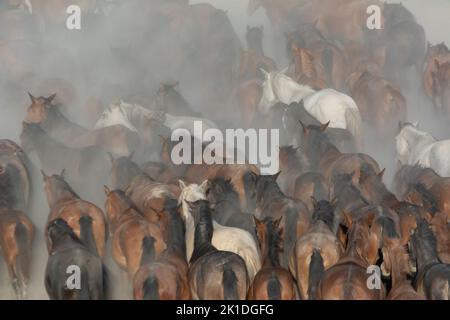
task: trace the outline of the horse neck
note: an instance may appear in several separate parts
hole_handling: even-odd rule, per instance
[[[195,262],[199,258],[210,252],[218,251],[212,244],[213,228],[213,224],[212,219],[208,218],[204,219],[202,218],[200,222],[195,226],[194,237],[194,246],[190,262],[191,263]]]
[[[262,202],[263,207],[270,204],[275,201],[285,199],[286,197],[279,187],[278,183],[274,182],[270,184],[268,184],[270,185],[264,189],[266,190],[264,190],[261,198],[263,199]]]
[[[297,102],[314,93],[316,91],[306,86],[303,86],[295,82],[294,80],[283,75],[277,75],[272,82],[272,86],[275,96],[282,102],[286,104],[290,104],[290,103],[295,101]]]
[[[186,254],[186,247],[184,235],[185,235],[185,231],[184,227],[183,222],[177,215],[177,213],[170,213],[168,220],[168,232],[167,247],[175,250],[181,253],[185,256]]]
[[[424,145],[427,145],[436,142],[436,139],[428,133],[420,131],[420,130],[413,128],[412,128],[408,131],[407,138],[407,139],[410,145],[414,146],[416,148],[420,148]]]
[[[62,130],[66,130],[69,128],[72,130],[77,130],[78,134],[82,134],[88,131],[88,130],[75,123],[74,123],[69,120],[62,114],[57,106],[52,106],[49,111],[47,119],[44,121],[43,126],[50,131],[62,129]]]
[[[59,188],[56,190],[52,190],[49,201],[49,207],[51,208],[56,205],[60,203],[62,203],[76,199],[80,199],[79,197],[74,191],[69,188]]]
[[[436,263],[440,263],[436,253],[436,248],[433,248],[431,243],[430,243],[429,239],[422,239],[418,240],[418,238],[416,242],[415,240],[414,247],[416,252],[417,262],[417,266],[418,270],[422,270],[428,265]]]
[[[392,288],[399,284],[403,282],[407,281],[407,277],[409,273],[409,265],[408,267],[409,260],[408,262],[409,257],[405,251],[405,249],[399,245],[398,246],[390,250],[391,268]]]

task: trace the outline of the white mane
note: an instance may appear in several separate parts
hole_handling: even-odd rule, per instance
[[[96,123],[93,129],[98,129],[111,126],[120,125],[124,126],[130,130],[134,132],[138,131],[134,125],[130,121],[128,117],[126,112],[121,105],[121,103],[112,103],[105,109],[100,117]]]

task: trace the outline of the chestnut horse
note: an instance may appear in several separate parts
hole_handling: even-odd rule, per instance
[[[93,254],[103,257],[105,253],[105,244],[107,236],[106,223],[105,217],[101,209],[89,202],[82,199],[78,196],[64,179],[64,171],[59,175],[48,175],[43,171],[41,171],[43,178],[48,205],[50,209],[47,225],[52,221],[56,219],[63,219],[73,231],[83,244],[88,245],[87,243],[93,238],[95,242],[93,248]],[[92,220],[92,227],[91,234],[86,234],[87,238],[83,237],[80,219],[85,216],[89,216]],[[50,252],[51,249],[51,237],[46,233],[47,247]]]
[[[27,287],[30,276],[31,259],[32,251],[32,243],[34,235],[34,226],[28,217],[22,212],[9,209],[0,209],[0,242],[1,254],[6,264],[13,288],[17,298],[22,299],[26,297],[27,291]]]
[[[269,217],[261,221],[255,218],[256,231],[260,245],[262,261],[262,268],[258,271],[249,289],[247,297],[250,300],[294,300],[296,297],[296,288],[292,277],[288,270],[280,266],[280,257],[282,241],[281,237],[282,231],[279,227],[282,218],[275,220]]]
[[[371,289],[367,286],[368,277],[367,268],[376,261],[369,261],[366,255],[368,248],[372,243],[370,236],[370,228],[371,220],[374,216],[370,220],[363,217],[353,220],[346,215],[345,224],[349,231],[347,247],[345,252],[334,266],[325,271],[318,287],[317,295],[317,299],[332,300],[352,299],[359,300],[382,300],[385,296],[385,289],[379,278],[379,286]]]
[[[307,49],[299,47],[295,44],[292,44],[292,54],[294,62],[293,69],[291,72],[293,74],[287,74],[293,79],[297,82],[303,85],[307,85],[316,90],[320,90],[331,86],[327,82],[327,75],[321,62],[312,52]]]
[[[343,252],[343,247],[333,231],[334,225],[334,204],[324,200],[317,201],[314,197],[310,197],[314,209],[310,228],[303,236],[298,238],[296,244],[295,249],[290,260],[290,269],[297,281],[301,298],[305,300],[309,299],[312,300],[316,299],[317,289],[323,273],[332,266],[336,264]]]
[[[432,99],[433,103],[436,108],[442,108],[440,98],[440,91],[438,75],[438,67],[443,64],[450,62],[450,51],[447,46],[443,43],[432,46],[428,43],[427,53],[426,56],[424,69],[422,79],[423,89],[426,96]]]
[[[204,200],[198,200],[192,203],[187,202],[191,210],[195,226],[195,231],[194,250],[191,258],[189,262],[190,266],[189,271],[189,281],[193,300],[200,300],[245,300],[249,286],[249,278],[244,260],[237,254],[227,251],[219,251],[213,246],[211,242],[213,234],[213,222],[208,201]]]
[[[168,201],[165,205],[164,210],[159,213],[163,220],[167,220],[167,228],[166,241],[167,247],[155,260],[156,253],[154,241],[149,251],[145,250],[141,260],[141,265],[134,277],[133,283],[134,291],[134,297],[136,300],[151,299],[174,300],[188,300],[191,296],[188,279],[188,265],[186,259],[186,252],[184,223],[179,212],[177,201]]]
[[[141,264],[142,256],[145,255],[145,244],[148,237],[152,237],[155,252],[157,257],[166,247],[163,232],[157,224],[149,222],[134,206],[130,199],[120,190],[111,191],[105,188],[107,198],[105,206],[106,207],[108,219],[112,226],[112,255],[115,261],[122,269],[127,271],[129,278],[132,279],[139,268]]]
[[[348,83],[350,94],[357,104],[363,120],[371,124],[379,136],[380,135],[391,137],[395,136],[399,121],[406,121],[407,115],[407,110],[406,99],[403,95],[399,87],[379,76],[373,74],[368,71],[361,72],[357,72],[356,78],[358,79]],[[356,75],[351,75],[351,77]]]

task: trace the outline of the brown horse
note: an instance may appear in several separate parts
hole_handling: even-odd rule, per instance
[[[306,204],[310,212],[313,212],[314,210],[313,202],[310,201],[311,197],[313,197],[318,200],[329,200],[329,189],[324,177],[320,173],[314,172],[307,172],[298,177],[295,181],[294,190],[292,196]]]
[[[282,241],[281,237],[282,231],[279,227],[282,218],[275,220],[271,218],[266,218],[262,221],[255,218],[256,231],[260,245],[262,261],[262,267],[256,275],[249,289],[247,297],[250,300],[294,300],[296,296],[295,284],[291,275],[287,269],[281,267],[280,262],[280,256]]]
[[[25,122],[41,125],[45,132],[55,139],[71,147],[79,147],[98,146],[111,153],[123,156],[128,155],[133,151],[138,149],[140,145],[140,141],[137,133],[131,131],[125,127],[119,125],[107,127],[91,131],[76,124],[67,119],[61,112],[58,105],[54,104],[55,94],[48,97],[35,97],[29,93],[31,103],[27,110],[25,118]]]
[[[416,258],[418,274],[415,279],[415,288],[419,293],[424,295],[431,300],[450,300],[450,293],[449,289],[450,283],[450,265],[441,262],[438,257],[436,245],[436,239],[429,224],[422,218],[418,223],[417,227],[412,235],[409,243],[410,249]]]
[[[26,297],[29,278],[29,274],[31,265],[32,243],[34,235],[34,228],[32,223],[28,217],[22,212],[14,210],[4,209],[0,209],[0,243],[1,253],[6,264],[13,288],[18,299],[22,299]]]
[[[157,224],[149,222],[141,213],[134,208],[133,204],[123,191],[119,190],[110,191],[106,189],[107,195],[106,205],[108,218],[112,218],[110,222],[115,226],[112,230],[112,255],[115,261],[122,269],[127,271],[130,279],[132,279],[140,266],[142,257],[145,254],[143,245],[148,237],[154,238],[154,244],[156,256],[166,249],[163,232]]]
[[[138,175],[143,173],[140,167],[133,161],[133,157],[134,153],[131,153],[129,156],[114,158],[112,154],[109,154],[110,159],[112,167],[110,176],[111,184],[114,189],[121,189],[123,190],[129,186],[134,177]]]
[[[291,77],[300,84],[309,86],[316,90],[320,90],[325,88],[329,86],[327,82],[327,75],[321,62],[312,52],[307,49],[299,47],[295,44],[292,44],[292,54],[294,61],[294,63]]]
[[[194,250],[190,260],[189,277],[192,298],[196,300],[209,300],[213,299],[220,300],[245,300],[249,286],[249,278],[244,260],[237,254],[230,252],[217,250],[211,243],[213,232],[213,223],[208,201],[204,200],[199,200],[193,203],[187,202],[191,209],[195,225],[195,233]]]
[[[86,235],[94,240],[93,254],[103,257],[105,253],[105,245],[107,234],[105,217],[101,209],[93,204],[82,199],[78,196],[64,179],[64,171],[59,175],[48,175],[42,170],[45,191],[50,212],[47,225],[52,221],[56,219],[63,219],[86,246],[89,240],[83,237],[80,221],[81,217],[89,216],[92,220],[92,234]],[[51,250],[51,240],[46,232],[47,246]]]
[[[31,161],[22,149],[17,144],[10,140],[2,139],[0,143],[0,207],[4,207],[14,209],[28,211],[32,197],[32,177],[33,169]]]
[[[408,278],[413,272],[409,255],[404,246],[398,238],[391,239],[386,237],[384,239],[385,246],[382,250],[383,260],[381,267],[384,274],[389,274],[391,279],[392,286],[387,297],[390,300],[423,300],[426,298],[415,291],[411,284],[410,280]]]
[[[292,146],[281,146],[279,150],[279,162],[280,174],[277,180],[281,190],[288,196],[293,196],[296,182],[301,175],[305,169],[306,165],[303,160],[299,154],[299,149]]]
[[[423,72],[422,81],[424,93],[432,100],[435,107],[440,108],[442,107],[439,94],[440,94],[439,81],[438,76],[438,67],[442,64],[450,62],[450,51],[444,43],[439,44],[432,46],[428,42],[427,54],[426,54],[424,71]]]
[[[380,300],[385,298],[385,289],[379,278],[379,286],[369,290],[368,284],[368,267],[375,261],[369,261],[366,255],[368,247],[374,243],[370,238],[370,224],[375,217],[371,215],[371,219],[362,218],[353,220],[346,214],[345,226],[349,229],[347,247],[345,252],[336,264],[324,272],[318,288],[317,299],[334,300],[348,299],[363,300]]]
[[[325,200],[316,201],[312,196],[313,209],[312,222],[309,230],[303,236],[298,238],[296,244],[295,249],[290,260],[290,269],[297,281],[301,298],[305,300],[309,299],[311,300],[316,299],[317,289],[323,273],[332,266],[336,264],[343,252],[343,247],[333,231],[334,223],[334,209],[333,204]]]
[[[282,218],[281,228],[284,230],[283,235],[284,240],[283,247],[284,249],[282,263],[282,267],[288,267],[290,257],[295,245],[296,239],[304,235],[310,224],[310,213],[304,203],[293,198],[285,196],[279,187],[276,181],[279,174],[273,175],[255,175],[255,184],[254,189],[250,191],[255,194],[256,202],[256,215],[261,218],[270,217],[275,219]]]
[[[349,90],[350,94],[358,106],[363,120],[371,124],[378,134],[388,135],[393,137],[396,133],[398,121],[406,121],[407,115],[406,100],[401,91],[397,86],[377,75],[372,74],[368,71],[363,72],[357,72],[357,75],[350,75],[358,79],[349,83]]]
[[[306,126],[301,123],[303,127],[303,138],[302,149],[305,153],[312,167],[311,169],[322,173],[327,181],[330,182],[333,176],[337,174],[346,173],[350,174],[360,171],[363,164],[365,164],[373,168],[376,172],[380,171],[378,163],[373,158],[366,154],[360,153],[341,153],[330,141],[325,133],[328,127],[329,123],[318,126],[316,125],[310,125]]]
[[[167,247],[156,260],[155,240],[151,243],[150,250],[145,250],[141,259],[141,265],[134,277],[133,283],[134,291],[134,298],[137,300],[150,299],[173,300],[188,300],[191,296],[188,279],[188,265],[186,259],[186,250],[184,232],[184,223],[178,211],[178,205],[176,201],[167,201],[164,211],[160,212],[163,220],[167,220],[167,228],[168,230],[166,239]]]
[[[443,110],[448,117],[450,114],[450,62],[440,63],[437,61],[435,61],[437,72],[433,76],[435,80],[436,92],[436,99]]]

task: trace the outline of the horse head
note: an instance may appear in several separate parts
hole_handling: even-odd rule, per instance
[[[184,181],[179,180],[179,184],[181,191],[179,198],[178,203],[182,205],[182,214],[185,220],[191,217],[191,213],[190,208],[188,204],[190,202],[194,202],[198,200],[207,200],[206,193],[209,184],[208,180],[203,181],[200,185],[198,184],[192,184],[186,185]]]

